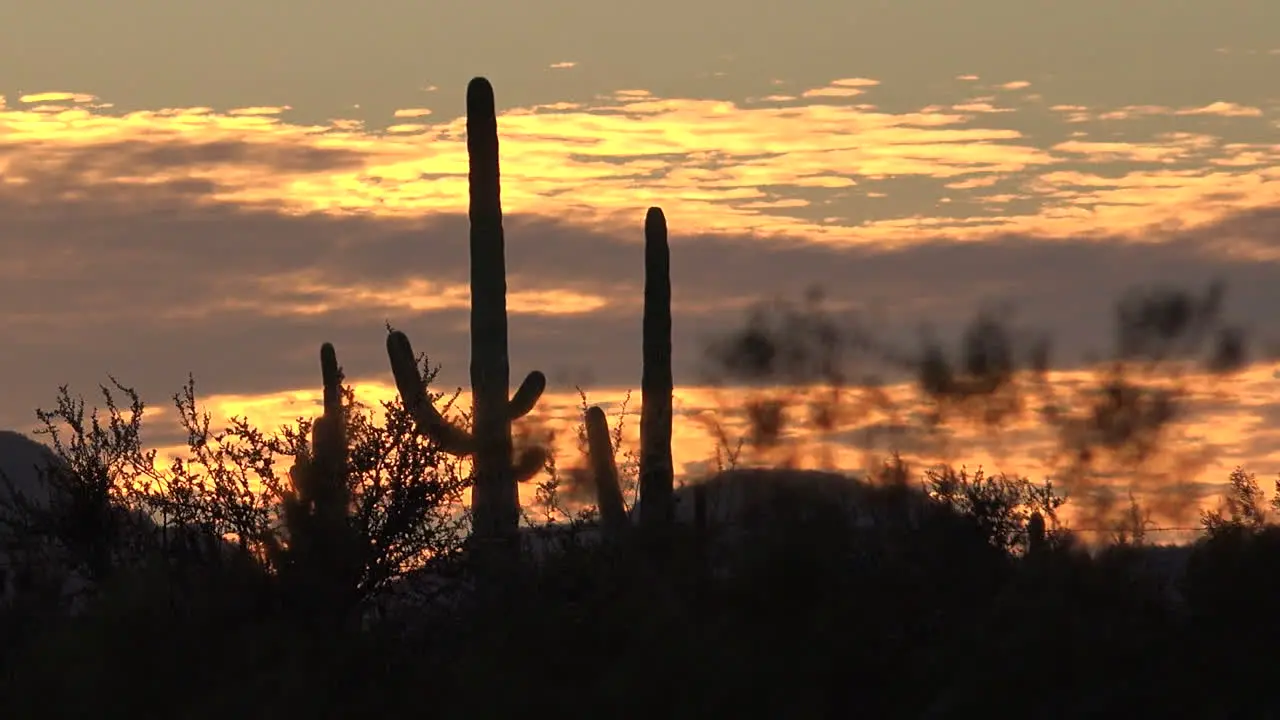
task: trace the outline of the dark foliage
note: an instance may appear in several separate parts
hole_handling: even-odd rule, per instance
[[[496,717],[535,712],[571,717],[1112,717],[1266,717],[1280,708],[1267,682],[1280,629],[1270,611],[1280,600],[1280,536],[1254,477],[1239,469],[1221,511],[1203,515],[1204,535],[1190,547],[1148,545],[1145,518],[1135,499],[1109,542],[1087,548],[1060,520],[1061,489],[1021,477],[939,465],[914,471],[897,455],[869,479],[823,486],[834,475],[762,470],[720,473],[676,494],[677,507],[692,493],[701,508],[673,526],[661,564],[638,534],[603,540],[589,509],[526,529],[528,556],[498,592],[474,593],[459,503],[468,481],[454,459],[415,431],[413,417],[396,401],[376,417],[345,388],[346,514],[320,524],[289,517],[309,501],[302,475],[315,459],[320,433],[306,419],[269,434],[239,418],[213,433],[190,384],[174,400],[189,435],[189,457],[163,465],[140,441],[142,405],[130,389],[104,389],[104,417],[61,390],[55,410],[43,414],[57,461],[44,470],[52,501],[12,500],[2,516],[16,594],[0,613],[0,715],[7,717]],[[959,361],[935,348],[916,357],[922,388],[940,422],[957,416],[998,425],[1036,396],[1026,377],[1045,368],[1042,349],[1010,350],[1015,333],[984,319],[965,337]],[[759,384],[773,372],[806,389],[813,427],[838,428],[848,383],[832,324],[800,315],[781,324],[789,334],[781,349],[758,317],[731,369]],[[1122,376],[1102,374],[1094,404],[1052,417],[1077,468],[1081,449],[1130,463],[1163,450],[1161,402],[1128,364]],[[1150,364],[1178,348],[1137,339],[1141,331],[1168,339],[1180,328],[1205,326],[1215,304],[1212,293],[1192,303],[1159,296],[1148,311],[1130,301],[1124,352]],[[325,532],[344,536],[356,550],[353,570],[335,575],[345,601],[316,610],[314,575],[300,570],[326,557],[309,551]],[[779,393],[754,397],[755,444],[782,444],[796,396]],[[714,511],[717,489],[760,474],[773,489],[731,517]],[[572,470],[555,470],[538,493],[548,506],[577,492]],[[620,468],[624,491],[634,487],[633,457]],[[615,453],[623,431],[610,429]]]

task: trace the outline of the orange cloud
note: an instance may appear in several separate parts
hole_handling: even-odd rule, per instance
[[[802,97],[807,98],[832,97],[854,97],[863,94],[863,91],[853,87],[842,87],[835,86],[831,87],[818,88],[807,90],[802,93]]]
[[[994,106],[988,102],[980,102],[974,101],[951,106],[951,109],[959,112],[974,113],[1003,113],[1014,112],[1013,108],[999,108]]]
[[[228,114],[234,116],[269,116],[278,115],[292,108],[289,106],[254,106],[228,110]]]
[[[1260,117],[1264,114],[1261,109],[1228,102],[1215,102],[1202,107],[1181,109],[1176,112],[1177,115],[1215,115],[1225,117]]]
[[[1192,154],[1211,148],[1215,145],[1215,139],[1205,135],[1183,134],[1166,134],[1161,138],[1164,142],[1143,143],[1068,141],[1052,146],[1056,151],[1087,156],[1098,162],[1126,161],[1156,163],[1167,163],[1185,159]]]
[[[903,243],[927,229],[944,229],[962,239],[1007,232],[1066,234],[1137,231],[1173,217],[1196,222],[1276,201],[1274,175],[1254,165],[1270,156],[1268,150],[1230,151],[1210,131],[1094,141],[1082,136],[1047,146],[1030,141],[1019,129],[1019,107],[996,107],[984,96],[952,107],[933,106],[914,112],[890,112],[846,101],[879,82],[869,78],[845,78],[792,94],[770,96],[768,107],[726,101],[658,97],[643,89],[625,89],[587,103],[555,102],[503,111],[504,204],[513,212],[571,215],[583,222],[618,224],[638,206],[660,203],[687,226],[714,232],[749,232],[837,243]],[[352,162],[269,167],[215,159],[210,153],[181,152],[193,161],[159,167],[154,164],[89,166],[76,181],[91,183],[209,182],[208,201],[273,206],[284,212],[369,213],[410,218],[426,211],[463,209],[467,193],[463,119],[396,124],[378,131],[351,117],[311,126],[286,122],[282,107],[243,108],[223,113],[204,108],[145,110],[120,115],[82,104],[72,107],[25,107],[0,111],[0,138],[14,149],[0,163],[9,184],[25,183],[33,173],[49,172],[73,154],[105,153],[122,143],[158,148],[243,146],[300,157],[342,153]],[[980,206],[983,176],[1009,178],[1032,190],[1021,195],[1033,208],[1015,216],[984,215],[967,219],[873,215],[827,223],[806,209],[842,203],[842,191],[859,185],[867,198],[889,195],[876,184],[910,176],[934,185],[917,196],[922,207],[931,207],[942,188],[962,190]],[[1215,173],[1178,171],[1124,202],[1124,213],[1071,204],[1085,199],[1054,185],[1055,172],[1090,173],[1081,163],[1180,162],[1195,158]],[[1068,122],[1134,118],[1150,115],[1209,117],[1225,122],[1268,118],[1262,109],[1220,102],[1198,108],[1135,106],[1113,109],[1053,104]],[[428,119],[425,108],[397,110],[396,118]],[[997,127],[983,121],[995,112],[1007,119]],[[45,100],[72,95],[60,93],[23,96]]]
[[[90,103],[94,102],[97,98],[93,95],[81,93],[61,92],[43,92],[31,94],[21,95],[18,101],[27,104],[55,103],[59,102]]]

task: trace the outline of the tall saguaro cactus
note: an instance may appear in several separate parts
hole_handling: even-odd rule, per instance
[[[673,464],[671,451],[673,378],[672,367],[670,259],[666,220],[661,208],[653,207],[648,210],[645,222],[645,275],[643,333],[642,401],[640,436],[641,445],[639,479],[640,489],[640,524],[646,528],[665,526],[671,521],[673,512]]]
[[[473,497],[473,519],[476,535],[483,539],[495,539],[516,533],[519,516],[518,487],[511,468],[512,451],[511,418],[508,408],[509,374],[504,235],[500,195],[499,145],[493,88],[485,78],[474,78],[467,88],[467,146],[469,158],[470,219],[471,349],[470,373],[473,393],[473,424],[476,446]]]
[[[643,362],[639,481],[640,487],[640,523],[642,528],[651,529],[667,526],[673,521],[674,499],[672,454],[671,450],[673,382],[672,368],[670,260],[666,221],[661,208],[653,207],[647,211],[645,226],[645,288],[643,326]],[[618,537],[627,521],[618,485],[617,474],[605,416],[599,407],[588,408],[585,419],[588,438],[588,449],[595,478],[601,521],[607,536]]]
[[[436,440],[444,451],[462,456],[471,455],[474,463],[472,498],[473,539],[479,542],[477,549],[513,549],[519,518],[518,482],[532,476],[546,459],[544,450],[527,449],[513,465],[512,420],[530,412],[545,389],[546,379],[541,372],[530,373],[513,398],[508,399],[510,389],[506,303],[505,251],[500,192],[499,148],[494,93],[488,80],[477,77],[469,83],[467,91],[467,145],[469,160],[470,211],[471,360],[470,367],[473,404],[471,433],[451,425],[432,406],[406,335],[392,331],[387,340],[387,348],[401,399],[413,414],[419,432]]]

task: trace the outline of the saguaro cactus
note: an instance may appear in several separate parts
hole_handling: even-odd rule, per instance
[[[434,438],[446,452],[473,456],[474,467],[472,496],[473,538],[483,545],[504,544],[513,549],[519,517],[518,482],[534,474],[546,456],[537,449],[527,451],[513,464],[512,418],[529,413],[545,388],[546,378],[539,372],[530,373],[514,398],[509,399],[509,377],[504,236],[500,194],[499,146],[493,88],[485,78],[474,78],[467,88],[467,145],[469,160],[470,210],[471,360],[470,371],[473,401],[472,434],[450,425],[430,404],[407,337],[395,331],[387,338],[388,352],[402,400],[414,413],[418,430]]]
[[[349,521],[351,495],[348,480],[348,446],[341,387],[342,375],[333,346],[326,342],[321,348],[321,366],[324,396],[323,414],[313,422],[311,448],[298,454],[289,472],[292,488],[285,491],[282,501],[285,523],[289,533],[289,549],[283,553],[277,545],[272,548],[281,567],[281,573],[301,595],[300,602],[322,613],[341,612],[358,579],[360,569],[354,533]]]
[[[588,440],[588,448],[597,495],[597,505],[600,513],[601,527],[606,538],[617,539],[625,533],[629,525],[618,478],[615,460],[605,413],[597,406],[592,406],[585,413],[585,423]]]
[[[511,468],[512,447],[511,418],[508,407],[509,375],[504,234],[500,196],[499,145],[493,89],[487,79],[475,78],[467,89],[467,146],[469,158],[470,211],[471,354],[470,371],[473,394],[473,425],[476,442],[473,511],[476,534],[485,539],[515,534],[519,517],[518,487]]]
[[[299,454],[289,472],[292,490],[286,492],[284,507],[287,525],[292,535],[291,542],[301,551],[300,545],[333,541],[344,534],[349,507],[350,493],[347,483],[347,444],[341,397],[341,373],[333,346],[326,342],[321,349],[321,363],[324,392],[324,412],[313,422],[311,449]]]
[[[645,222],[645,277],[643,331],[642,401],[640,436],[641,445],[639,478],[640,492],[640,521],[642,527],[649,528],[666,525],[671,521],[673,510],[673,472],[671,447],[673,379],[672,368],[670,260],[666,221],[661,208],[653,207],[648,210]]]
[[[1044,554],[1047,544],[1047,537],[1046,524],[1043,516],[1038,510],[1031,514],[1027,524],[1027,533],[1028,537],[1026,553],[1030,557],[1038,557]]]
[[[643,357],[640,471],[640,523],[643,528],[650,529],[668,525],[673,519],[674,490],[671,446],[673,378],[672,369],[670,261],[666,222],[661,208],[653,207],[648,210],[645,222],[645,288],[643,326]],[[605,535],[616,536],[627,523],[604,412],[597,407],[591,407],[585,415],[589,452],[597,489],[599,510]]]

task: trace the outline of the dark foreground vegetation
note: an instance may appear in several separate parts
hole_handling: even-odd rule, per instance
[[[436,717],[883,718],[1270,717],[1280,713],[1273,680],[1280,629],[1280,532],[1255,477],[1237,470],[1221,512],[1203,514],[1201,539],[1183,548],[1151,545],[1145,503],[1191,507],[1201,499],[1186,478],[1173,433],[1195,388],[1181,368],[1223,374],[1243,364],[1240,336],[1218,323],[1220,288],[1198,295],[1164,289],[1138,293],[1120,303],[1116,355],[1068,393],[1047,382],[1048,347],[1041,339],[1020,337],[1002,319],[983,315],[962,336],[957,354],[930,340],[907,353],[832,322],[817,306],[764,310],[707,354],[721,379],[748,389],[746,444],[760,460],[784,447],[791,431],[831,437],[870,417],[938,439],[961,423],[996,433],[1031,413],[1061,441],[1053,483],[937,465],[915,470],[893,453],[860,479],[796,470],[793,456],[747,468],[726,426],[717,424],[720,467],[692,485],[677,485],[672,466],[671,292],[665,218],[654,208],[646,219],[643,400],[639,453],[618,466],[622,430],[583,400],[583,467],[559,467],[551,443],[527,422],[547,382],[537,371],[510,393],[496,123],[492,88],[479,79],[468,90],[468,147],[471,163],[472,410],[465,418],[438,408],[431,365],[390,327],[387,348],[399,397],[376,412],[356,402],[331,345],[321,347],[322,415],[270,432],[239,418],[217,431],[197,406],[194,383],[173,398],[188,439],[185,459],[163,463],[141,443],[142,403],[131,389],[113,382],[95,411],[63,389],[53,410],[39,412],[51,449],[28,481],[6,483],[0,506],[4,606],[0,611],[0,718]],[[923,410],[895,414],[882,383],[849,376],[853,353],[915,378]],[[1067,502],[1111,535],[1088,546],[1058,517]],[[1126,509],[1111,486],[1127,476],[1159,478],[1131,495]],[[519,506],[520,482],[538,482],[536,506]]]
[[[1236,472],[1226,514],[1205,516],[1205,536],[1188,549],[1156,546],[1123,531],[1092,553],[1052,520],[1063,499],[1023,479],[932,469],[921,481],[893,462],[845,495],[830,492],[834,477],[797,471],[726,471],[676,494],[678,521],[661,538],[637,533],[605,541],[591,512],[567,523],[526,522],[524,562],[495,588],[477,583],[458,517],[446,508],[463,488],[451,460],[422,440],[397,402],[380,424],[356,405],[351,410],[352,513],[347,524],[358,550],[348,570],[306,556],[315,545],[339,541],[287,512],[264,459],[300,438],[294,431],[268,436],[242,424],[210,437],[190,412],[192,463],[175,464],[163,473],[164,487],[143,485],[151,459],[139,449],[137,415],[111,408],[97,423],[65,395],[52,422],[74,421],[77,435],[61,441],[45,476],[62,501],[11,508],[10,525],[25,531],[10,548],[9,603],[2,615],[0,712],[6,717],[494,717],[535,712],[570,717],[822,717],[1113,716],[1264,717],[1277,706],[1273,686],[1280,530],[1269,525],[1256,481]],[[764,490],[733,513],[715,512],[729,485],[751,486]],[[77,567],[81,582],[67,583],[54,567]],[[554,503],[556,473],[543,486],[543,500]],[[258,489],[241,482],[256,471],[269,481]]]

